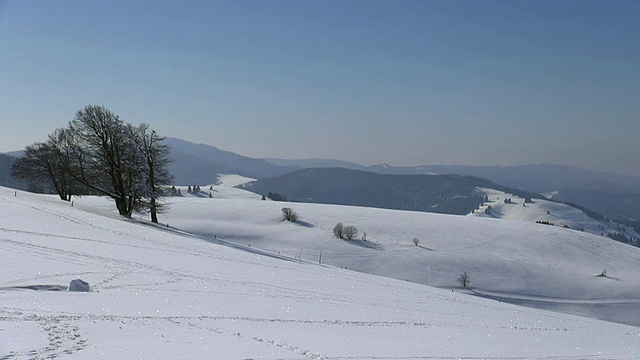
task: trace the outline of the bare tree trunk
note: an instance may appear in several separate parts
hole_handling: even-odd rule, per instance
[[[156,200],[155,198],[151,198],[150,203],[150,208],[151,222],[154,223],[158,223],[157,211],[156,206]]]

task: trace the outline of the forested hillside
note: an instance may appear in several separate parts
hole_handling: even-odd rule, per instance
[[[292,201],[361,206],[453,214],[468,214],[483,203],[484,197],[477,192],[477,188],[483,187],[503,190],[524,197],[538,197],[539,195],[506,188],[487,180],[468,176],[450,175],[389,175],[339,168],[312,168],[273,178],[263,179],[244,185],[243,188],[259,194],[277,193]]]

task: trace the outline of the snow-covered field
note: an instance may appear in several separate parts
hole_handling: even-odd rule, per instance
[[[504,194],[490,194],[490,203],[494,208],[493,217],[501,213],[500,219],[486,217],[482,211],[472,216],[460,216],[330,205],[260,201],[260,196],[243,190],[216,186],[212,192],[213,199],[188,196],[168,200],[172,206],[162,218],[175,227],[209,238],[222,239],[294,258],[318,262],[322,252],[322,262],[334,266],[459,291],[457,279],[464,271],[471,277],[471,288],[466,291],[478,295],[529,306],[640,326],[640,259],[640,249],[586,231],[597,228],[598,222],[569,206],[538,200],[533,204],[505,204],[498,198]],[[336,239],[331,231],[337,222],[359,227],[361,237],[366,231],[368,241],[348,241]],[[551,216],[556,220],[561,216],[571,227],[586,226],[585,232],[534,223],[537,219],[544,220]],[[281,209],[289,206],[301,216],[297,225],[281,221]],[[412,241],[419,238],[418,247]],[[607,276],[597,276],[605,272]]]
[[[299,225],[280,222],[281,203],[260,200],[258,195],[214,185],[213,198],[188,196],[170,199],[171,210],[160,218],[167,226],[154,227],[142,221],[126,221],[114,215],[109,201],[88,197],[74,200],[74,206],[51,197],[0,189],[0,359],[56,358],[231,359],[533,359],[631,359],[640,357],[640,328],[631,326],[523,307],[443,289],[343,269],[339,266],[440,286],[456,288],[455,278],[464,270],[471,275],[473,290],[548,300],[588,302],[630,301],[637,306],[639,249],[581,232],[542,225],[478,218],[322,205],[287,203],[302,216]],[[370,241],[348,242],[331,237],[331,227],[338,221],[358,226]],[[64,285],[77,277],[89,282],[94,290],[88,293],[26,290],[23,286]],[[318,265],[319,250],[323,250],[323,263],[337,266]],[[606,266],[610,277],[595,277]],[[421,240],[418,247],[411,242],[414,236]]]

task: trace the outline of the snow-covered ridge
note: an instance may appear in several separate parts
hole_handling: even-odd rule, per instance
[[[635,245],[640,245],[640,235],[632,228],[610,221],[603,221],[591,218],[582,211],[570,206],[561,203],[539,199],[534,199],[530,202],[526,202],[523,198],[492,189],[478,189],[481,193],[487,196],[488,201],[471,215],[475,216],[496,218],[511,221],[517,221],[534,222],[587,232],[596,235],[604,236],[620,234],[629,239],[628,243]]]
[[[252,358],[277,359],[508,358],[588,358],[629,359],[640,355],[640,331],[635,327],[516,306],[403,281],[374,276],[280,256],[265,256],[253,246],[225,246],[214,240],[189,235],[177,228],[179,223],[189,223],[219,231],[232,226],[228,217],[242,209],[245,213],[234,225],[238,238],[248,231],[249,217],[254,217],[252,231],[265,226],[264,218],[275,220],[268,229],[295,236],[300,228],[323,232],[325,220],[310,207],[300,206],[301,217],[310,221],[317,215],[319,224],[295,225],[276,221],[281,204],[237,195],[225,198],[225,188],[214,186],[216,198],[188,196],[172,199],[172,211],[162,217],[175,224],[156,227],[140,222],[111,217],[106,200],[87,197],[75,200],[73,207],[50,196],[27,194],[0,187],[0,356],[4,359],[55,358],[125,358],[158,359],[195,358],[243,359]],[[32,291],[15,289],[19,285],[64,284],[76,277],[91,283],[93,292],[85,293]],[[343,207],[335,209],[331,222],[364,209]],[[444,250],[446,244],[424,239],[426,246]],[[493,223],[499,222],[485,219],[465,219]],[[216,214],[229,214],[223,218],[209,217]],[[460,244],[447,245],[450,251]],[[448,222],[447,216],[435,216]]]

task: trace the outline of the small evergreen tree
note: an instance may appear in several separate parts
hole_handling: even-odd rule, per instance
[[[287,200],[286,196],[273,192],[269,192],[267,196],[269,198],[274,201],[282,201],[286,202]]]

